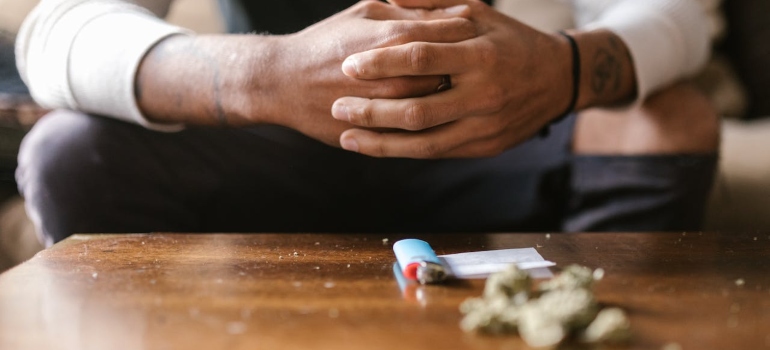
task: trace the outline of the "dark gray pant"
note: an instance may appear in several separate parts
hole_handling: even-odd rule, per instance
[[[628,157],[587,157],[570,155],[569,148],[575,117],[571,117],[554,126],[546,139],[535,138],[495,158],[462,160],[374,159],[326,146],[290,130],[274,126],[234,129],[189,128],[179,133],[158,133],[115,120],[59,110],[40,120],[22,144],[17,179],[30,214],[48,245],[75,233],[161,232],[405,232],[671,230],[698,229],[716,164],[716,155]]]

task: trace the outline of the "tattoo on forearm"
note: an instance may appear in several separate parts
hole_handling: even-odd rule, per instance
[[[608,90],[617,91],[620,86],[620,75],[621,71],[620,64],[615,55],[602,47],[595,55],[595,66],[591,82],[592,89],[595,94],[600,95],[609,92]]]
[[[598,95],[609,93],[615,93],[620,89],[621,85],[622,72],[621,61],[619,58],[621,47],[619,43],[617,43],[615,38],[610,38],[608,47],[600,47],[594,57],[594,67],[591,79],[591,86],[594,93]]]
[[[223,107],[221,89],[220,65],[216,59],[209,54],[193,44],[187,47],[187,52],[191,57],[195,57],[203,61],[211,70],[212,74],[211,79],[214,111],[214,117],[218,124],[224,126],[228,124],[228,119]]]

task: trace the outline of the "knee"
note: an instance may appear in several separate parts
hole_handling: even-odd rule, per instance
[[[31,180],[48,188],[53,188],[58,183],[77,178],[80,182],[87,179],[82,178],[93,172],[92,168],[101,162],[99,151],[104,148],[98,145],[104,137],[99,132],[100,119],[72,111],[58,110],[50,113],[40,120],[24,139],[19,152],[19,167],[16,173],[22,186],[28,184]]]
[[[25,198],[28,214],[35,224],[42,241],[49,245],[65,238],[75,232],[88,232],[87,228],[79,225],[86,222],[85,218],[100,214],[93,211],[96,197],[107,194],[100,187],[97,177],[104,176],[102,166],[105,158],[103,145],[111,138],[106,132],[109,128],[101,118],[88,116],[81,113],[61,110],[52,112],[39,121],[22,142],[16,176],[20,191]]]
[[[688,83],[681,83],[663,90],[651,96],[640,106],[636,106],[626,110],[594,109],[581,113],[576,126],[573,148],[576,153],[589,154],[695,154],[714,153],[718,151],[720,136],[720,124],[718,115],[708,99],[699,91]]]

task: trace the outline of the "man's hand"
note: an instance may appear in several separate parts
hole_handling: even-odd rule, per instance
[[[340,97],[361,94],[370,98],[396,99],[421,96],[433,93],[441,78],[429,75],[415,76],[395,76],[372,80],[355,79],[343,74],[339,67],[348,55],[374,48],[381,48],[419,42],[454,43],[476,36],[476,27],[467,19],[458,16],[470,16],[468,6],[434,11],[402,8],[376,1],[365,1],[304,30],[281,40],[279,54],[281,58],[274,69],[289,74],[276,77],[273,89],[276,109],[271,114],[275,116],[274,122],[293,128],[329,144],[338,145],[340,134],[352,126],[346,122],[340,122],[330,117],[332,103]]]
[[[137,79],[137,98],[142,111],[156,121],[179,122],[191,124],[224,124],[238,126],[266,123],[287,126],[331,145],[338,145],[340,134],[352,125],[330,118],[330,111],[334,101],[343,96],[394,99],[421,96],[434,92],[441,80],[440,76],[388,77],[378,80],[361,80],[346,76],[338,69],[346,57],[357,52],[414,42],[450,43],[466,40],[476,35],[476,27],[467,18],[470,9],[466,6],[435,10],[406,9],[376,1],[363,1],[346,10],[295,34],[280,36],[248,35],[243,36],[189,37],[180,36],[168,38],[155,47],[142,62]]]
[[[471,8],[471,18],[478,27],[479,36],[459,43],[415,43],[373,50],[348,57],[341,67],[347,76],[365,80],[401,76],[450,75],[453,89],[424,97],[400,99],[376,99],[353,95],[337,100],[333,107],[334,118],[359,126],[342,134],[340,142],[343,148],[372,156],[425,158],[494,156],[529,138],[567,110],[573,91],[572,54],[568,41],[561,36],[542,33],[502,14],[479,1],[447,0],[397,0],[401,5],[431,7],[446,3],[467,3]],[[601,102],[617,102],[633,95],[633,67],[624,45],[608,31],[599,36],[577,35],[584,60],[578,109]],[[597,86],[606,91],[581,91],[597,69],[601,70]],[[399,131],[379,132],[372,128],[400,129]],[[596,68],[597,60],[606,60],[604,67]]]

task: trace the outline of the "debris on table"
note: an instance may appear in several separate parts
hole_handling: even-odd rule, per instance
[[[494,334],[510,334],[517,333],[532,347],[548,347],[555,346],[567,339],[573,338],[586,343],[621,342],[630,337],[630,324],[624,311],[618,308],[609,308],[601,310],[594,297],[592,289],[594,283],[603,277],[604,271],[600,269],[594,271],[588,268],[576,265],[567,266],[559,275],[533,289],[533,281],[526,272],[518,269],[514,264],[505,270],[490,276],[486,282],[483,298],[470,298],[460,305],[460,310],[465,316],[461,322],[461,328],[466,331]]]

